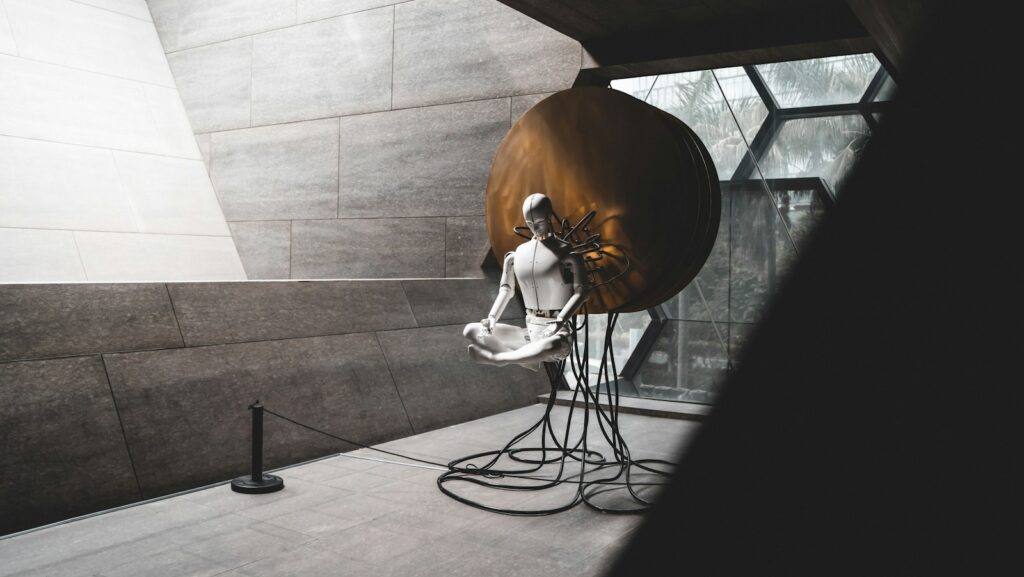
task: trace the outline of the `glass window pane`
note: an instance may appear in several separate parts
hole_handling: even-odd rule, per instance
[[[780,190],[782,186],[773,191],[777,204],[773,206],[771,198],[759,184],[732,191],[732,230],[729,307],[731,321],[741,323],[755,323],[760,321],[767,301],[778,290],[780,283],[795,260],[797,250],[801,248],[816,224],[824,216],[825,206],[823,192],[806,190]]]
[[[869,129],[863,117],[858,114],[790,120],[784,123],[776,140],[765,157],[759,164],[765,178],[788,178],[814,176],[826,179],[836,191],[840,188],[843,179],[855,162],[869,137]]]
[[[611,80],[611,88],[627,93],[642,101],[646,101],[649,92],[658,76],[640,77]]]
[[[635,96],[679,118],[696,132],[709,151],[721,179],[729,179],[747,150],[744,140],[751,141],[767,115],[767,110],[742,68],[730,68],[714,71],[689,72],[657,76],[652,87],[644,81],[653,77],[612,81],[612,87]],[[732,115],[734,111],[742,129],[742,135]],[[728,98],[728,105],[722,95],[723,91]]]
[[[718,332],[711,322],[666,321],[651,352],[644,361],[634,380],[634,385],[642,397],[701,403],[712,403],[724,378],[729,365],[727,353],[728,347],[728,324],[718,324]]]
[[[693,282],[661,305],[666,318],[676,320],[710,321],[724,322],[728,320],[730,233],[731,196],[727,184],[722,190],[721,219],[715,244],[706,262]]]
[[[645,311],[630,313],[623,313],[619,315],[612,337],[613,353],[616,368],[620,373],[628,359],[635,349],[641,337],[651,321],[650,315]],[[596,386],[607,327],[607,315],[601,314],[589,315],[588,321],[590,386]],[[576,380],[568,360],[564,372],[567,381],[570,386],[574,386]],[[583,353],[582,331],[580,335],[580,354]],[[612,371],[611,363],[607,370]]]
[[[854,103],[858,102],[864,94],[868,85],[881,65],[871,53],[842,56],[758,65],[757,69],[761,74],[780,107],[785,108]]]

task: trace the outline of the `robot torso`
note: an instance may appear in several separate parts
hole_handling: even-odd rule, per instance
[[[514,264],[515,276],[520,286],[522,297],[526,308],[534,310],[560,310],[574,294],[574,281],[568,247],[556,239],[550,238],[543,241],[533,239],[520,245],[515,251]]]

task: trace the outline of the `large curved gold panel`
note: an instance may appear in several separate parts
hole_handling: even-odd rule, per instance
[[[582,87],[559,92],[538,103],[518,120],[501,143],[491,169],[486,196],[486,219],[489,238],[496,256],[501,257],[523,241],[512,229],[523,224],[522,203],[527,196],[538,191],[549,196],[557,215],[574,223],[592,210],[596,212],[587,235],[599,233],[609,255],[591,265],[605,268],[592,271],[592,280],[600,285],[592,292],[585,311],[589,313],[641,311],[669,299],[691,281],[706,261],[717,235],[721,198],[716,172],[705,147],[686,125],[667,113],[623,93],[606,88]]]

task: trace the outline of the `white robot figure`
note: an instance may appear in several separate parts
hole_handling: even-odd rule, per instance
[[[472,342],[468,348],[470,356],[477,362],[496,365],[519,364],[537,371],[540,363],[564,359],[570,352],[570,320],[588,297],[587,272],[583,259],[573,252],[570,245],[552,233],[552,206],[549,197],[539,193],[530,195],[524,202],[523,209],[526,224],[534,236],[505,257],[498,295],[487,317],[480,322],[467,325],[462,334]],[[514,293],[517,279],[520,285],[526,312],[526,329],[497,322]]]

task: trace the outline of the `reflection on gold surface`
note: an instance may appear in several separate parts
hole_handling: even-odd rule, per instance
[[[527,195],[537,192],[549,195],[557,215],[574,223],[592,210],[597,212],[589,231],[600,234],[606,250],[614,256],[628,255],[631,264],[620,277],[592,292],[586,308],[588,313],[638,311],[669,299],[691,281],[708,257],[717,234],[721,199],[715,170],[700,140],[679,120],[628,95],[607,88],[583,87],[562,91],[538,103],[518,120],[501,143],[492,166],[486,194],[486,220],[492,248],[499,258],[522,242],[512,229],[523,222],[521,204]],[[622,273],[626,259],[609,257],[595,263],[607,267],[592,274],[595,285]]]

